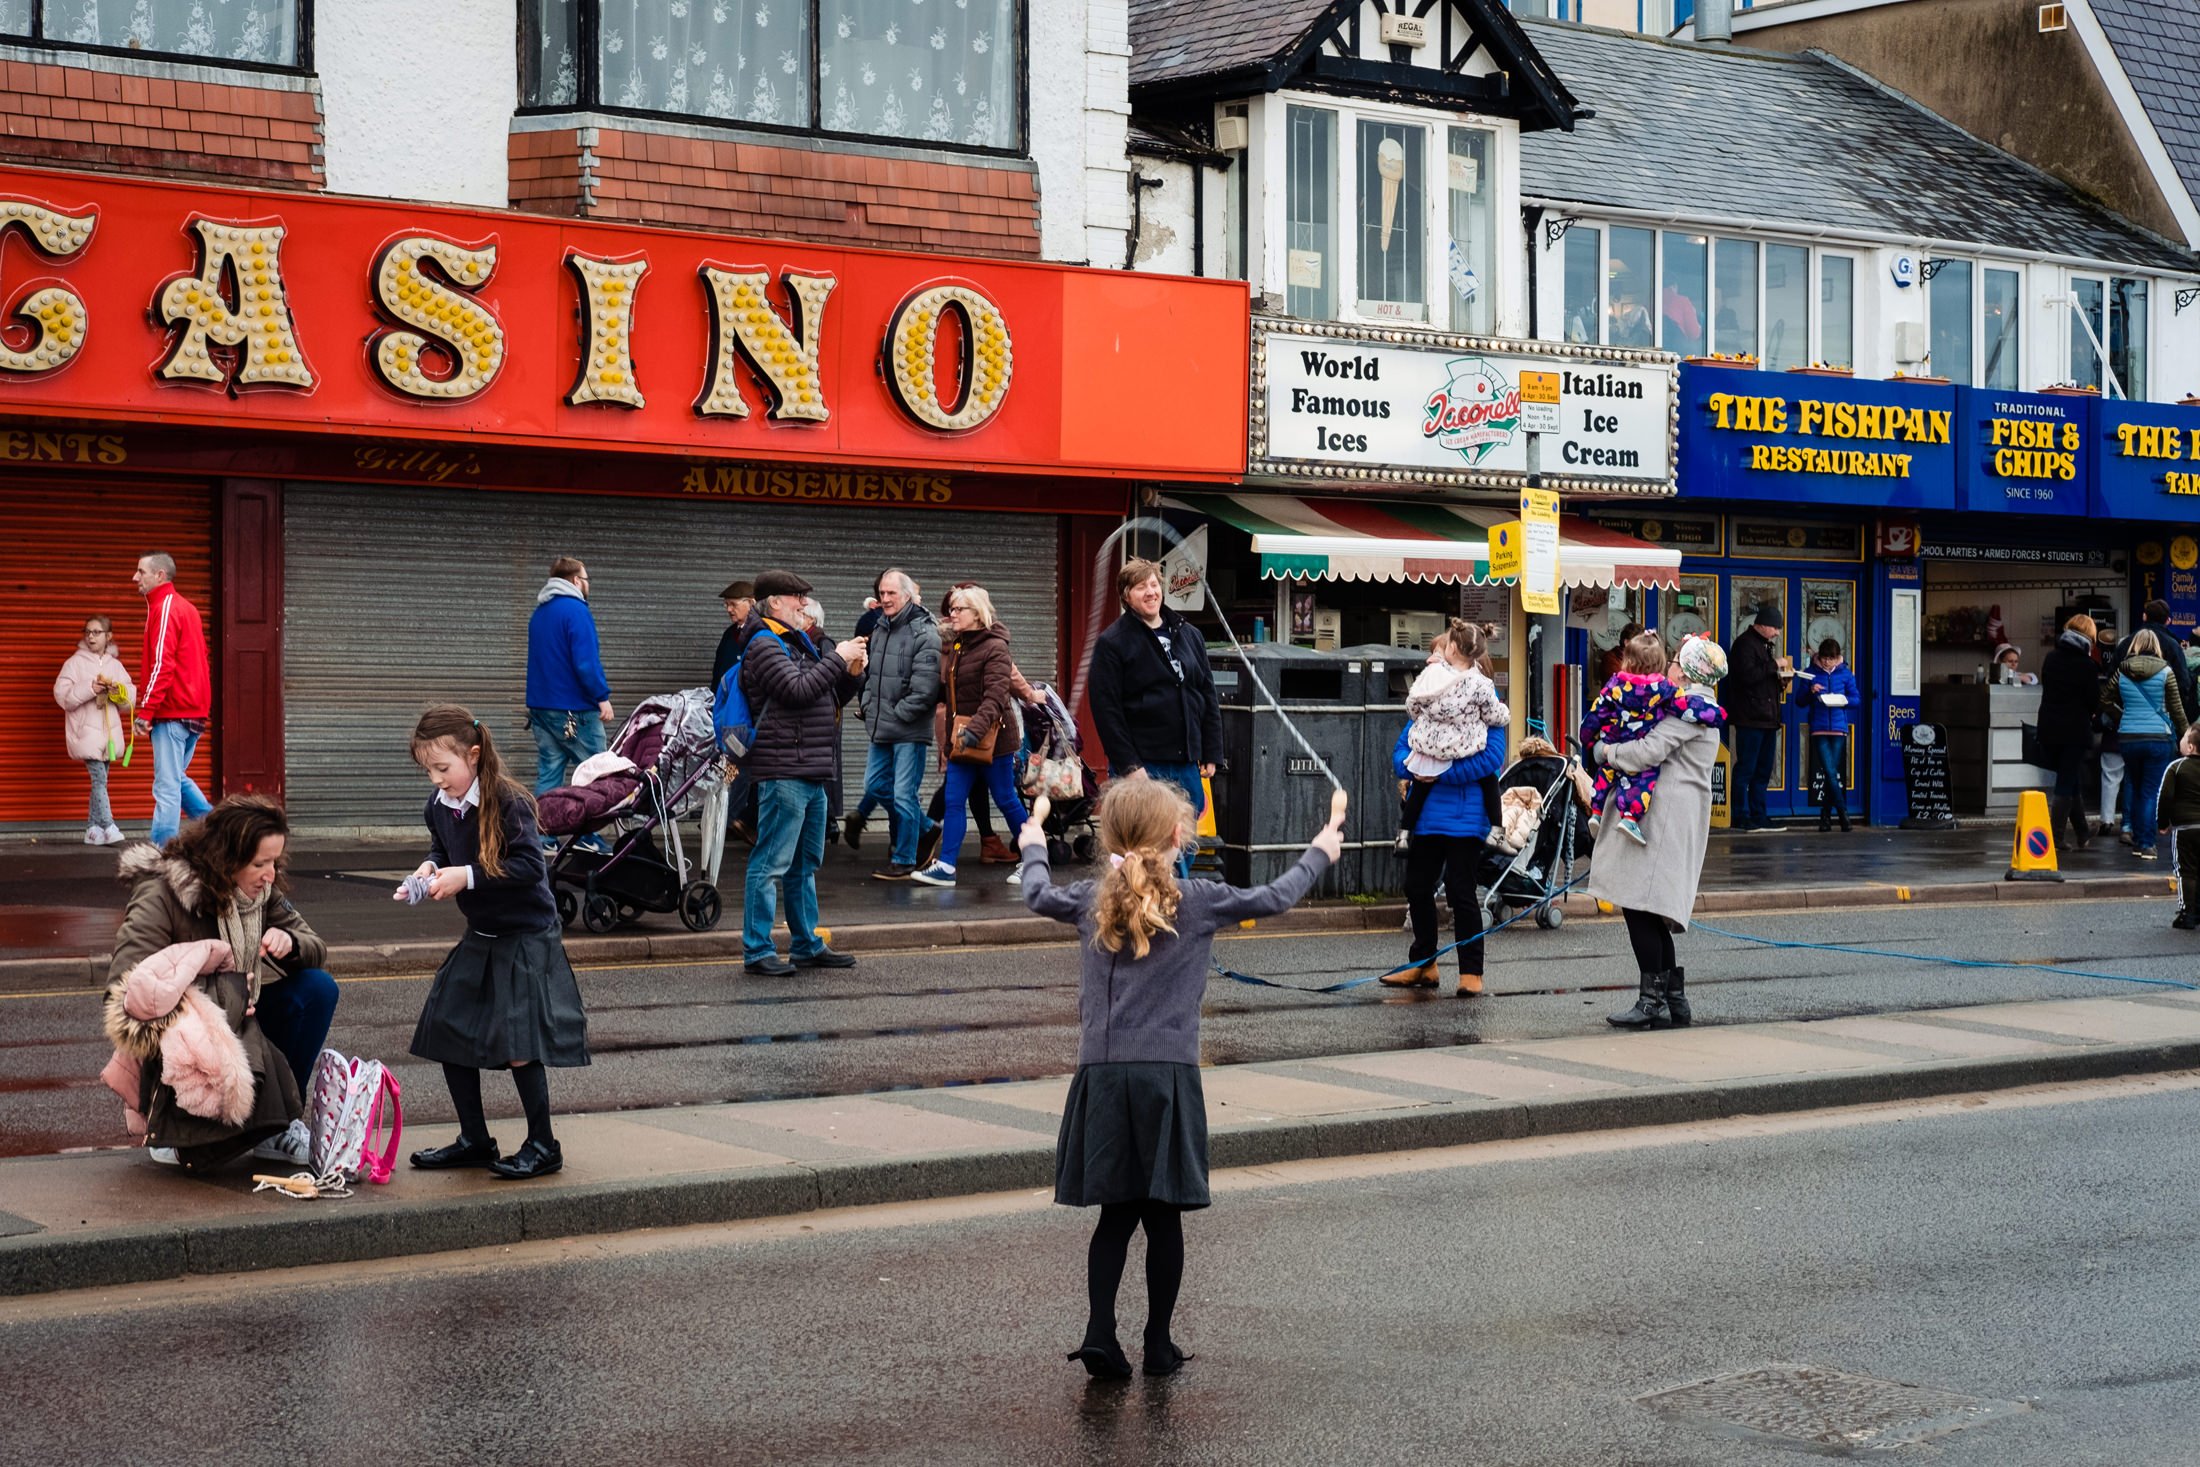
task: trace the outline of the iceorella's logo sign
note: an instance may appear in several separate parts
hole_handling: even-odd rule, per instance
[[[1495,366],[1482,357],[1464,357],[1450,362],[1448,381],[1429,395],[1424,404],[1423,437],[1434,440],[1442,449],[1457,451],[1471,467],[1510,443],[1521,426],[1521,399],[1519,389]]]

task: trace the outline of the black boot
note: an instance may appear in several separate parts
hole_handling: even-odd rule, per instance
[[[1665,1027],[1671,1023],[1663,987],[1664,974],[1645,972],[1640,975],[1638,998],[1633,1008],[1622,1013],[1607,1016],[1607,1023],[1619,1028],[1637,1030]]]
[[[1849,833],[1851,829],[1851,821],[1846,808],[1846,790],[1837,788],[1834,809],[1838,820],[1839,828],[1843,833]]]
[[[1692,1008],[1685,994],[1685,968],[1675,967],[1662,974],[1662,991],[1673,1027],[1688,1027],[1692,1022]],[[1844,818],[1843,829],[1848,827]]]
[[[1821,833],[1828,833],[1832,827],[1833,805],[1829,802],[1821,805],[1818,828]],[[1842,825],[1846,828],[1845,816]]]

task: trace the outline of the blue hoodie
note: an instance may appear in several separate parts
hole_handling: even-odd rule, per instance
[[[597,631],[586,600],[576,585],[560,577],[551,577],[542,589],[529,623],[526,698],[528,708],[561,711],[593,711],[611,695],[602,666]]]

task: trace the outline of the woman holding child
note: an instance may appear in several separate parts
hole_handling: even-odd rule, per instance
[[[1688,1025],[1692,1016],[1672,937],[1688,927],[1708,841],[1712,774],[1719,745],[1718,721],[1684,711],[1709,703],[1727,668],[1724,651],[1706,637],[1685,641],[1663,671],[1675,695],[1662,703],[1662,712],[1646,721],[1614,719],[1588,752],[1601,773],[1604,826],[1632,824],[1631,838],[1598,840],[1586,890],[1622,911],[1639,969],[1639,995],[1634,1008],[1607,1018],[1613,1026],[1630,1029]],[[1664,657],[1659,634],[1651,631],[1627,643],[1628,665],[1646,672]],[[1639,815],[1626,815],[1627,804],[1640,805]],[[1654,788],[1640,778],[1654,773]]]

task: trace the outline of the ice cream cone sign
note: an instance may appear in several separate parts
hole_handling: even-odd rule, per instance
[[[1382,226],[1379,243],[1380,251],[1386,255],[1392,243],[1405,160],[1403,145],[1394,138],[1383,138],[1377,147],[1378,172],[1381,182],[1381,202]]]

